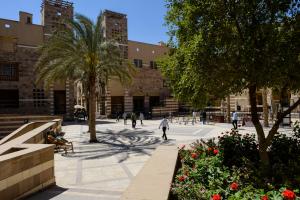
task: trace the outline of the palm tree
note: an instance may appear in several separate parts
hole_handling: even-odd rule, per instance
[[[96,89],[98,82],[107,83],[110,77],[117,77],[123,82],[131,80],[131,67],[125,64],[124,60],[121,57],[120,50],[116,42],[107,40],[103,35],[102,20],[102,13],[100,13],[95,24],[88,18],[82,15],[78,14],[75,15],[75,20],[70,20],[66,21],[66,28],[56,31],[41,48],[41,55],[37,63],[38,81],[44,81],[45,84],[48,85],[58,80],[66,80],[68,79],[81,81],[85,87],[89,102],[89,120],[90,142],[97,142],[95,125],[96,99]]]

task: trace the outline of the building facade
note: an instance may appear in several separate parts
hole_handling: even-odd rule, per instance
[[[61,26],[66,26],[62,23],[62,19],[73,17],[73,4],[62,0],[43,0],[41,8],[42,25],[32,24],[32,14],[24,12],[19,12],[19,21],[15,21],[6,19],[0,19],[0,107],[0,114],[22,114],[26,115],[30,114],[49,115],[63,115],[67,118],[73,117],[74,92],[74,88],[72,82],[68,81],[61,83],[56,83],[50,86],[50,88],[46,88],[41,84],[36,84],[35,64],[39,58],[38,47],[42,45],[51,35],[55,29]]]

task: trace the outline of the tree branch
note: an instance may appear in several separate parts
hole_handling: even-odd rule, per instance
[[[276,121],[271,130],[270,130],[268,135],[266,139],[266,144],[269,146],[275,134],[276,134],[280,124],[283,120],[283,119],[286,115],[290,114],[292,110],[294,110],[299,104],[300,106],[300,97],[296,102],[285,111],[281,113],[279,113],[279,115],[277,117]]]

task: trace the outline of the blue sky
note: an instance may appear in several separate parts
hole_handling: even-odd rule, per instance
[[[165,2],[164,0],[69,0],[74,3],[75,11],[76,12],[83,14],[95,20],[100,10],[106,9],[127,14],[128,22],[128,35],[129,39],[142,42],[153,43],[157,43],[160,41],[167,41],[168,37],[166,33],[168,28],[164,26],[164,17],[166,13]],[[23,11],[28,12],[33,14],[33,21],[36,25],[41,23],[40,16],[40,7],[42,0],[4,0],[5,3],[2,2],[0,9],[0,18],[10,19],[14,20],[18,20],[19,16],[18,17],[19,11]]]

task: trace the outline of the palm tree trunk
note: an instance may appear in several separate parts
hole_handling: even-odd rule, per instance
[[[269,116],[268,118],[269,114],[268,110],[267,95],[267,89],[265,88],[264,87],[262,91],[263,107],[263,113],[264,125],[265,127],[269,127]]]
[[[231,121],[230,108],[230,95],[228,95],[227,98],[227,122],[230,123]]]
[[[89,95],[89,126],[90,138],[90,142],[97,142],[96,131],[96,117],[95,112],[96,114],[95,94],[95,87],[96,89],[95,81],[95,77],[93,76],[91,77],[90,78],[90,85],[89,90],[90,88]]]

